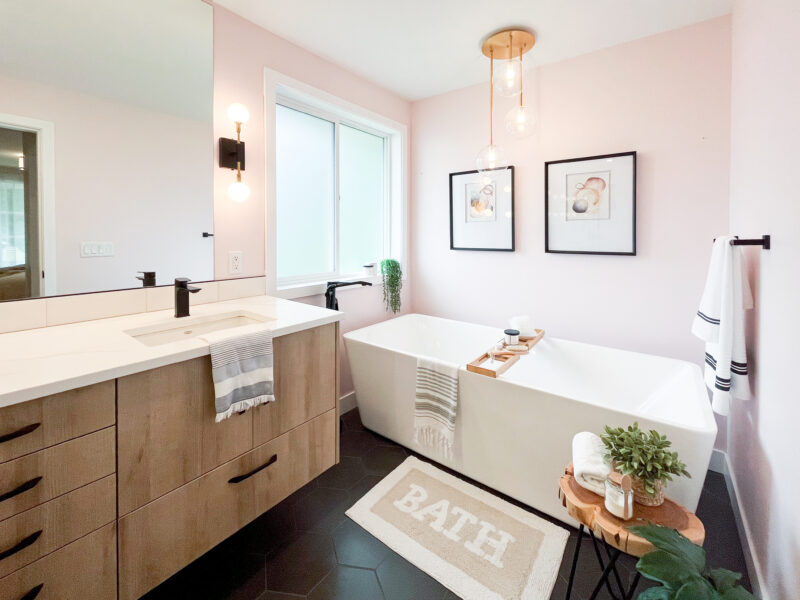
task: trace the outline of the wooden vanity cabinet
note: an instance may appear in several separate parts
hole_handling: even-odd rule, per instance
[[[209,356],[202,357],[0,409],[0,600],[109,600],[138,598],[338,462],[338,324],[331,324],[274,338],[276,401],[216,423],[213,385]]]

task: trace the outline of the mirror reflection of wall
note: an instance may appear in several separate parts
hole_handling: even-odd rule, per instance
[[[139,0],[135,2],[109,2],[105,0],[31,0],[11,2],[0,1],[0,180],[0,300],[137,287],[137,271],[155,271],[158,285],[170,284],[175,277],[186,276],[199,281],[213,279],[213,237],[203,237],[203,232],[213,232],[212,35],[212,7],[201,0]]]

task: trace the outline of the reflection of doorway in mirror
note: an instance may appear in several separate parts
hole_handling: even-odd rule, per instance
[[[41,292],[41,271],[40,252],[37,136],[35,132],[0,125],[0,300],[11,300],[39,296]]]

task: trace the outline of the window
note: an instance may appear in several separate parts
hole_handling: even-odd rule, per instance
[[[332,279],[362,278],[364,264],[374,263],[391,256],[400,258],[398,217],[403,212],[396,207],[402,187],[397,185],[399,168],[392,160],[392,148],[398,146],[399,136],[345,111],[318,106],[282,95],[276,95],[275,112],[275,284],[277,291],[289,290],[284,296],[319,293],[318,289],[309,288]],[[291,290],[304,288],[295,295]]]

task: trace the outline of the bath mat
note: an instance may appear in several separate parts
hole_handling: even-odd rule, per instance
[[[549,600],[555,582],[568,536],[567,531],[411,456],[379,483],[346,512],[349,517],[389,547],[465,600]]]

